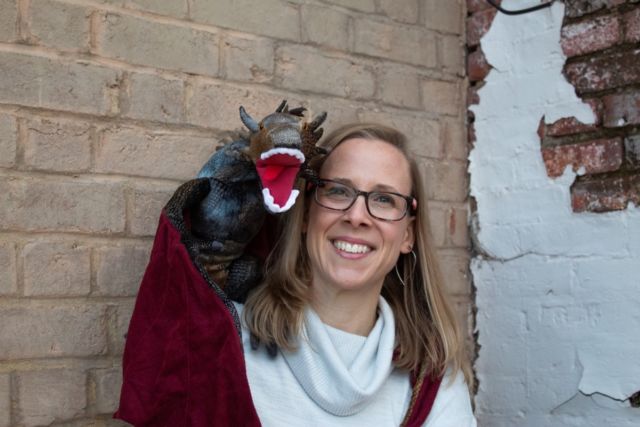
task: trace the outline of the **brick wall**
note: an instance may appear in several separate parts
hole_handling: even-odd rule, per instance
[[[591,106],[596,119],[593,123],[584,124],[574,117],[564,117],[548,125],[541,119],[539,131],[542,153],[548,175],[553,178],[560,176],[568,166],[580,173],[571,189],[572,198],[571,203],[574,212],[602,212],[625,209],[630,202],[640,206],[640,100],[640,93],[637,87],[640,82],[640,6],[637,1],[613,0],[591,2],[567,0],[565,17],[561,32],[562,52],[568,57],[563,71],[567,79],[575,88],[578,95]],[[491,68],[478,45],[480,38],[489,29],[496,12],[486,1],[468,0],[467,37],[468,49],[467,72],[471,83],[469,97],[470,105],[480,101],[475,94]],[[469,132],[473,139],[473,128]],[[472,127],[473,113],[470,120]]]
[[[637,206],[638,176],[635,141],[639,130],[636,118],[638,74],[634,63],[639,44],[634,35],[639,3],[631,0],[557,1],[549,8],[517,17],[495,12],[484,0],[469,0],[467,23],[469,94],[470,183],[473,253],[471,264],[474,285],[478,354],[475,364],[478,386],[475,402],[479,426],[501,427],[602,426],[630,427],[639,425],[640,367],[637,363],[640,292],[637,269],[640,264],[640,210]],[[539,3],[535,1],[502,0],[501,7],[512,10]]]
[[[467,55],[466,66],[466,71],[468,79],[467,100],[467,106],[478,104],[480,100],[477,94],[478,89],[484,85],[484,80],[490,71],[491,66],[487,61],[480,45],[480,40],[488,31],[498,11],[485,0],[466,0],[467,9],[466,24],[466,51]],[[467,127],[468,143],[472,146],[475,141],[475,135],[473,123],[475,119],[474,114],[471,110],[467,110]],[[498,0],[497,4],[501,4]]]
[[[568,1],[561,36],[562,50],[568,58],[564,71],[567,78],[576,89],[577,94],[591,106],[596,117],[595,123],[586,125],[573,118],[563,118],[550,125],[541,124],[542,151],[549,176],[559,176],[569,164],[576,170],[582,167],[585,173],[577,178],[571,189],[573,211],[578,212],[588,211],[601,212],[625,209],[630,202],[640,206],[640,89],[640,5],[636,2],[615,1],[593,2]]]
[[[214,149],[222,132],[240,127],[237,108],[242,103],[256,118],[273,110],[282,99],[329,112],[327,129],[352,120],[372,120],[396,125],[410,136],[431,190],[433,231],[461,319],[466,320],[469,302],[466,167],[463,120],[463,3],[453,0],[310,0],[220,1],[190,0],[161,2],[145,0],[0,0],[0,273],[0,426],[116,424],[108,419],[117,404],[124,337],[160,209],[178,185],[193,176]]]

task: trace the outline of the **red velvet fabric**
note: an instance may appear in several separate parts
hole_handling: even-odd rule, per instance
[[[142,281],[127,336],[123,360],[123,381],[119,409],[113,416],[137,426],[157,427],[162,426],[180,427],[227,426],[259,427],[260,423],[250,394],[241,342],[230,313],[196,268],[181,240],[180,234],[163,212],[160,219],[149,263]],[[433,381],[425,380],[407,426],[420,426],[429,414],[441,380]]]
[[[427,376],[424,380],[412,412],[407,422],[406,427],[420,427],[426,420],[431,410],[441,383],[443,377],[433,380],[432,380]]]
[[[160,219],[150,260],[142,282],[129,328],[123,360],[123,383],[119,408],[114,416],[137,426],[260,426],[250,394],[240,339],[229,312],[195,267],[180,239],[180,234],[163,213]]]

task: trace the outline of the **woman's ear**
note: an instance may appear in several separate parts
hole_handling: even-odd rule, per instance
[[[406,254],[410,253],[414,247],[415,241],[415,218],[411,217],[406,227],[404,237],[401,246],[401,253]]]

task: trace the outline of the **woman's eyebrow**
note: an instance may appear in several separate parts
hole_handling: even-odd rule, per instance
[[[377,184],[369,191],[378,191],[389,192],[400,193],[400,191],[394,187],[389,185],[383,184]],[[347,178],[337,177],[333,177],[335,178],[330,178],[331,180],[356,188],[351,179]],[[363,189],[358,189],[361,190]]]

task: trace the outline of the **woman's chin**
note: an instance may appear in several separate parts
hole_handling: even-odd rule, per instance
[[[337,291],[347,293],[355,293],[360,294],[370,292],[374,292],[379,293],[382,285],[382,279],[375,279],[371,278],[367,280],[366,276],[360,271],[341,271],[336,274],[335,278],[324,286],[329,286]]]

